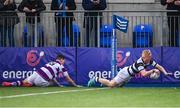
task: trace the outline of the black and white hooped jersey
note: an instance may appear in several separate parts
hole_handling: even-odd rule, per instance
[[[68,73],[64,66],[58,61],[53,61],[55,62],[50,62],[46,64],[44,65],[46,66],[41,67],[37,72],[41,77],[47,81],[49,81],[53,79],[53,78],[57,78],[60,72],[61,74],[62,72],[63,76],[67,76],[68,74]]]
[[[141,70],[145,69],[149,66],[152,65],[154,67],[158,64],[153,60],[151,60],[149,64],[145,64],[142,59],[143,58],[139,58],[138,60],[128,67],[128,70],[131,75],[133,75],[140,72]]]

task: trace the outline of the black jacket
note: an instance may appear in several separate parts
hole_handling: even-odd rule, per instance
[[[46,8],[42,0],[22,0],[22,1],[18,7],[18,10],[21,12],[25,12],[23,11],[24,7],[26,7],[30,9],[30,10],[35,9],[36,9],[36,12],[35,13],[29,12],[24,13],[26,14],[27,18],[26,17],[27,22],[32,23],[36,22],[35,21],[35,18],[32,16],[38,16],[37,21],[38,22],[40,22],[40,12],[46,9]]]
[[[107,6],[106,0],[100,0],[100,1],[99,5],[95,5],[91,0],[84,0],[82,1],[82,5],[85,11],[86,10],[94,10],[92,11],[99,10],[105,10]],[[102,16],[102,12],[97,13],[99,12],[85,12],[85,16],[97,16],[98,15]]]
[[[12,26],[18,23],[19,21],[19,19],[16,11],[15,10],[17,9],[16,3],[14,1],[12,4],[8,5],[5,6],[4,4],[5,0],[0,0],[0,26]],[[4,12],[6,11],[13,11],[15,12]]]
[[[76,5],[74,0],[66,0],[66,5],[69,9],[70,10],[76,10]],[[51,6],[51,10],[60,10],[62,9],[59,9],[58,2],[58,0],[52,0]],[[66,12],[66,16],[74,16],[73,12]],[[57,16],[56,12],[55,15],[56,16]]]
[[[167,0],[161,0],[161,4],[164,6],[165,5],[167,5],[167,10],[178,10],[179,12],[167,12],[168,15],[180,15],[180,10],[180,6],[174,4],[174,2],[172,3],[166,3]]]

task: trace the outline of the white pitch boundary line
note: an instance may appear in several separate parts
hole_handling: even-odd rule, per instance
[[[109,89],[106,87],[104,88],[96,88],[86,89],[76,90],[72,90],[58,91],[49,92],[35,93],[24,94],[16,95],[4,96],[0,96],[0,99],[4,99],[11,98],[22,97],[31,96],[42,95],[53,94],[64,93],[75,92],[88,91],[98,90]]]

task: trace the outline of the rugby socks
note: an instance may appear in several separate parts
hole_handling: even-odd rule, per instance
[[[12,82],[12,86],[22,86],[22,81],[15,81],[17,82]]]
[[[95,81],[98,82],[99,82],[99,77],[95,77]]]

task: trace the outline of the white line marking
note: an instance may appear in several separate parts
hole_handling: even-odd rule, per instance
[[[7,98],[5,99],[10,98],[23,97],[30,96],[41,95],[54,94],[62,93],[73,92],[87,91],[100,90],[105,89],[109,89],[107,88],[92,88],[90,89],[86,89],[76,90],[72,90],[58,91],[49,92],[35,93],[24,94],[16,95],[4,96],[0,96],[0,99],[4,99]]]

